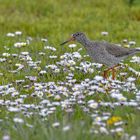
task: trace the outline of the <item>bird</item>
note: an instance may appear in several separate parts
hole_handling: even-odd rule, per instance
[[[132,56],[137,53],[140,53],[140,49],[138,48],[125,48],[116,44],[114,44],[104,41],[93,41],[88,38],[85,34],[86,33],[81,32],[77,32],[73,34],[72,34],[70,38],[64,42],[59,45],[63,45],[71,41],[76,41],[78,42],[85,47],[86,50],[89,55],[95,63],[99,63],[104,65],[108,67],[106,68],[108,69],[104,70],[103,75],[104,79],[107,79],[108,77],[108,72],[111,71],[112,71],[112,80],[115,80],[116,74],[115,68],[119,65],[120,62],[130,56]]]

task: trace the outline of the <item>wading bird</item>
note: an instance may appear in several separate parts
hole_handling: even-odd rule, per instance
[[[86,48],[87,52],[91,58],[92,58],[94,62],[103,64],[107,66],[109,68],[105,70],[103,76],[106,80],[107,76],[107,74],[111,69],[112,71],[112,78],[114,81],[116,73],[115,71],[115,67],[117,67],[121,60],[123,60],[129,56],[131,56],[137,53],[140,53],[140,49],[134,48],[126,48],[113,44],[106,42],[92,41],[88,39],[84,33],[80,32],[75,32],[77,33],[72,34],[71,38],[59,45],[64,45],[66,43],[71,41],[75,41],[75,40],[81,44]]]

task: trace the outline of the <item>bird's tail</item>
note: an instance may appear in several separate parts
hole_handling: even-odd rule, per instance
[[[138,53],[140,53],[140,48],[135,48],[137,49],[131,49],[128,54],[128,56],[132,56]]]
[[[135,48],[138,50],[140,50],[140,46],[139,48]]]
[[[140,48],[136,48],[136,53],[140,53]]]

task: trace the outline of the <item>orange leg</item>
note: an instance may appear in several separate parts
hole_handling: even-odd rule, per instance
[[[107,79],[108,77],[107,73],[113,68],[108,68],[108,69],[104,71],[103,75],[104,79]]]
[[[107,72],[109,71],[105,70],[107,71],[104,71],[103,75],[104,79],[107,79]]]
[[[115,80],[116,74],[116,72],[113,66],[112,71],[112,80]]]
[[[104,79],[107,79],[107,75],[108,71],[112,70],[112,79],[115,80],[116,74],[115,68],[119,66],[119,65],[120,64],[116,65],[113,67],[109,68],[106,70],[105,70],[103,75]]]

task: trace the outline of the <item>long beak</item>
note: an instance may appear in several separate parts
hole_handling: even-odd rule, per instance
[[[63,45],[71,41],[74,41],[75,39],[76,38],[72,37],[71,38],[64,42],[59,45]]]

